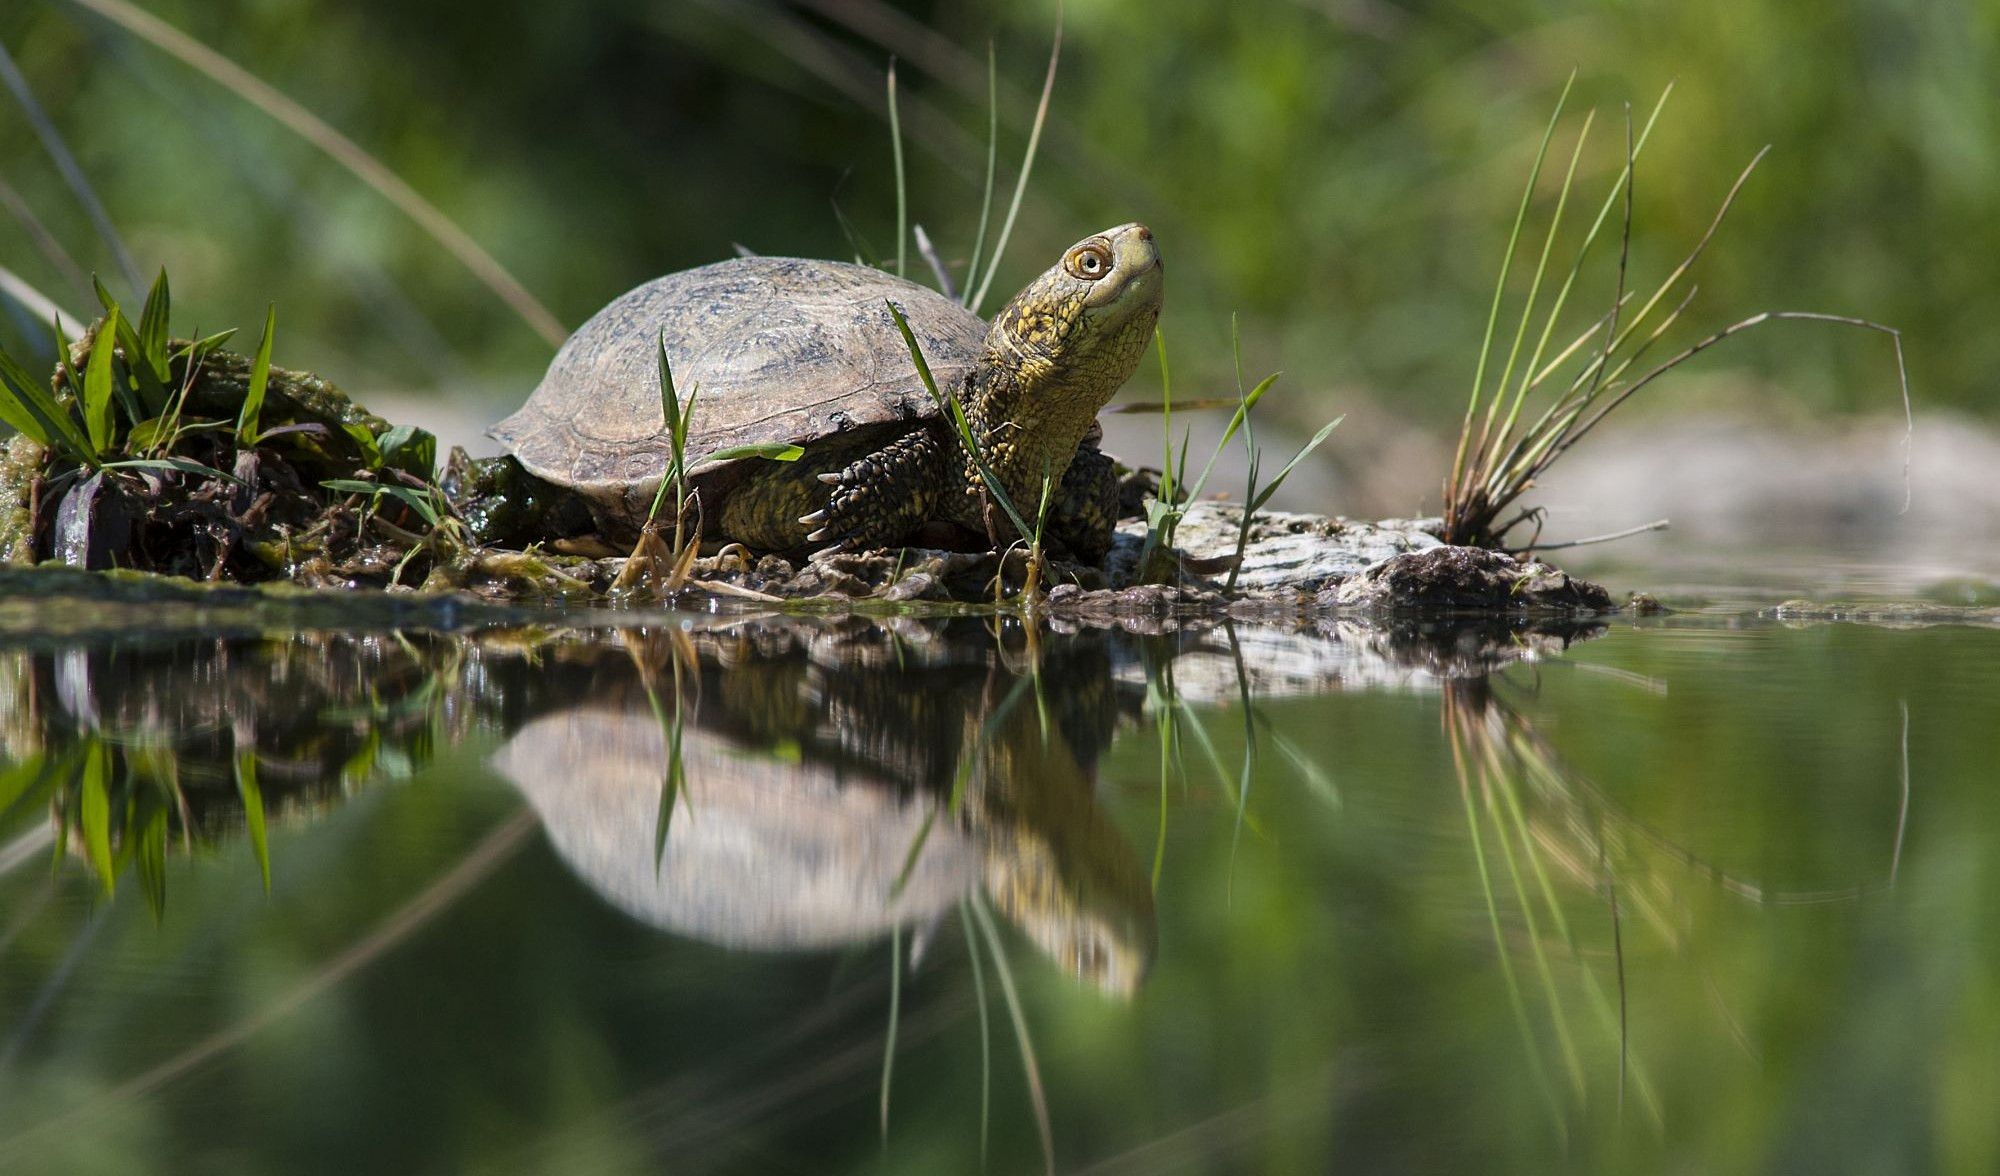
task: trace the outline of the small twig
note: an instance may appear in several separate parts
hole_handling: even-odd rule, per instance
[[[1633,144],[1631,112],[1629,102],[1625,108],[1626,152],[1626,167],[1621,237],[1615,294],[1606,317],[1605,343],[1593,367],[1590,387],[1584,398],[1586,403],[1595,397],[1602,387],[1607,366],[1617,341],[1619,312],[1625,302],[1633,218],[1633,192],[1636,182],[1636,157]]]
[[[957,301],[959,297],[958,291],[946,267],[937,252],[923,225],[919,223],[913,226],[913,236],[919,252],[930,268],[941,292],[948,298]]]
[[[1726,327],[1699,341],[1649,371],[1613,397],[1578,428],[1551,448],[1549,461],[1575,444],[1609,414],[1646,385],[1703,351],[1734,335],[1774,320],[1815,321],[1866,329],[1888,335],[1892,339],[1898,367],[1899,384],[1906,420],[1904,479],[1905,489],[1904,512],[1909,509],[1911,493],[1910,456],[1914,428],[1906,365],[1900,330],[1876,322],[1855,317],[1803,311],[1776,311],[1760,313]]]
[[[719,595],[770,603],[781,603],[784,598],[725,582],[696,579],[691,579],[687,586]]]
[[[1521,554],[1537,550],[1544,551],[1578,547],[1608,542],[1649,532],[1668,529],[1670,519],[1662,518],[1654,521],[1608,534],[1546,544],[1535,544],[1514,553]]]

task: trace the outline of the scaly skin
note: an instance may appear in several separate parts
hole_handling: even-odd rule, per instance
[[[1033,518],[1046,476],[1055,480],[1047,532],[1074,555],[1095,559],[1109,548],[1115,498],[1108,462],[1091,447],[1073,479],[1069,472],[1101,409],[1136,368],[1150,339],[1162,304],[1162,270],[1151,232],[1142,225],[1128,224],[1082,240],[996,314],[988,330],[981,363],[961,393],[983,459],[1023,517]],[[804,541],[858,549],[891,544],[932,519],[958,524],[1001,544],[1016,537],[1002,510],[990,506],[983,474],[953,432],[937,422],[877,450],[843,462],[833,454],[759,476],[764,485],[740,487],[724,508],[722,532],[754,546],[797,547],[801,542],[780,512],[809,497],[811,480],[832,485],[821,509],[799,518]]]

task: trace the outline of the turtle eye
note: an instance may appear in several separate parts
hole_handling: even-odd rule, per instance
[[[1064,260],[1064,267],[1071,276],[1087,281],[1096,281],[1107,275],[1111,268],[1111,259],[1107,251],[1099,244],[1089,243],[1074,248]]]

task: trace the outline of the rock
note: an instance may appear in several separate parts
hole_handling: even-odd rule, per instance
[[[1393,556],[1336,585],[1320,590],[1318,603],[1344,610],[1375,611],[1460,611],[1489,613],[1534,612],[1594,613],[1617,610],[1607,590],[1542,563],[1480,548],[1442,546]]]
[[[1390,520],[1379,524],[1317,515],[1265,511],[1254,515],[1234,588],[1248,594],[1293,593],[1313,594],[1393,555],[1441,546],[1431,529],[1439,524],[1434,520]],[[1186,565],[1232,560],[1237,550],[1242,513],[1240,504],[1206,500],[1190,504],[1176,531],[1175,542]],[[1139,559],[1147,529],[1142,519],[1121,522],[1105,567],[1112,586],[1125,586],[1139,581]],[[1227,583],[1227,571],[1214,577],[1216,584]]]

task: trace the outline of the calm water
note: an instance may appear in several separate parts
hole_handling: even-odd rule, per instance
[[[626,630],[553,614],[538,626],[325,634],[249,626],[56,641],[18,623],[0,639],[0,1172],[958,1172],[1102,1171],[2000,1171],[2000,626],[1787,624],[1725,602],[1654,620],[1557,630],[1213,627],[1175,633],[1025,631],[1013,622],[666,617]]]

